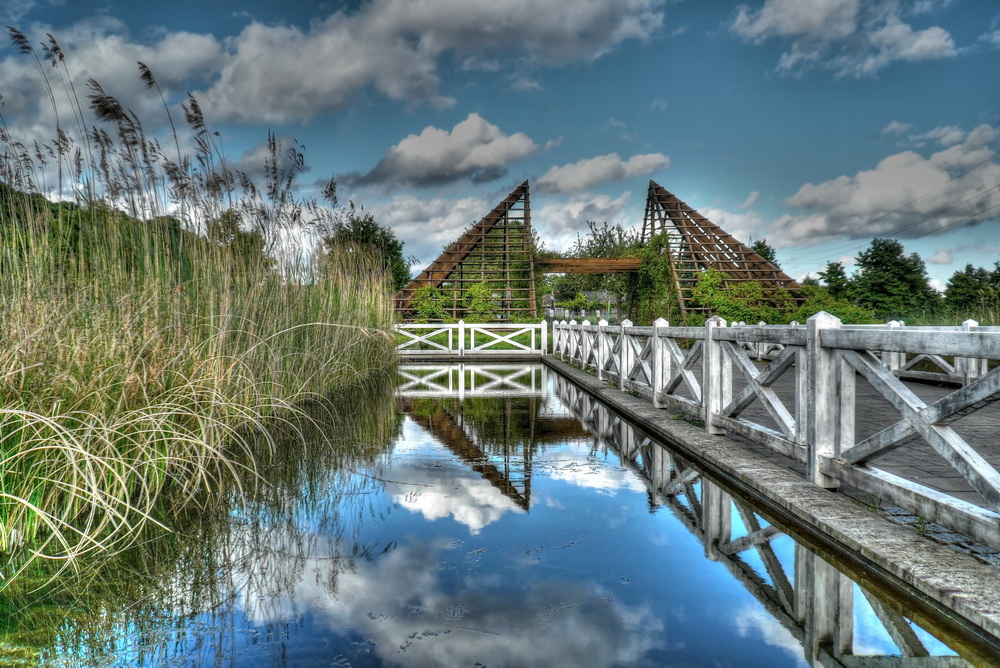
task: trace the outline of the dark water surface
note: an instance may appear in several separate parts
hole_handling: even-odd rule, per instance
[[[862,589],[661,446],[651,442],[541,366],[467,367],[461,369],[403,368],[401,396],[357,411],[388,411],[389,437],[346,460],[317,457],[274,474],[271,496],[243,505],[220,499],[217,525],[197,519],[189,530],[193,537],[130,565],[120,581],[85,599],[67,598],[78,612],[38,635],[7,621],[15,641],[43,643],[41,659],[64,665],[515,666],[744,666],[857,665],[858,655],[898,656],[955,655],[945,643],[907,621],[892,602]],[[935,665],[963,665],[956,657]]]

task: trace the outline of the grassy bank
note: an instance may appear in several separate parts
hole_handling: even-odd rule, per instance
[[[70,108],[62,110],[79,128],[56,127],[51,141],[31,148],[3,124],[0,146],[9,159],[0,162],[0,556],[1,586],[37,557],[70,562],[81,553],[121,549],[149,522],[170,524],[172,509],[213,498],[206,490],[227,488],[224,480],[246,480],[260,455],[247,456],[249,441],[266,438],[268,423],[295,414],[300,403],[331,390],[369,382],[392,366],[391,305],[381,260],[336,250],[317,258],[311,242],[337,221],[330,184],[326,206],[298,196],[293,179],[305,168],[302,153],[269,137],[263,184],[228,166],[193,97],[182,107],[191,136],[181,142],[176,129],[164,139],[169,151],[95,82],[88,83],[89,110],[80,105],[54,40],[44,54],[61,73]],[[141,65],[142,79],[154,89],[153,73]],[[181,143],[195,146],[191,155],[181,154]],[[15,45],[34,56],[13,31]]]

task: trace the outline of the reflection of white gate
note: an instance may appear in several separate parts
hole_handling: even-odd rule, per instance
[[[486,365],[458,363],[454,364],[401,364],[398,368],[400,382],[396,395],[409,398],[422,397],[453,397],[458,398],[492,396],[515,397],[543,397],[547,386],[548,368],[540,364],[490,364]]]
[[[541,357],[546,352],[548,331],[547,322],[533,323],[504,323],[470,324],[461,320],[456,323],[440,324],[425,324],[405,323],[397,324],[395,328],[398,338],[397,351],[400,356],[438,357],[491,356]]]

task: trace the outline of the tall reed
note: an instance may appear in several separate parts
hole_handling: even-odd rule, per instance
[[[193,96],[181,105],[195,152],[185,156],[171,116],[173,155],[169,156],[131,113],[93,79],[88,82],[89,111],[80,103],[61,49],[51,35],[39,59],[24,34],[11,30],[13,44],[37,61],[57,119],[52,141],[32,145],[0,122],[0,503],[0,552],[7,561],[0,569],[7,580],[38,556],[67,562],[88,551],[121,549],[147,522],[169,523],[171,507],[207,498],[203,492],[253,470],[255,457],[233,454],[264,433],[267,421],[287,417],[306,399],[386,373],[393,364],[391,301],[380,260],[336,249],[318,258],[310,244],[337,220],[335,184],[327,185],[324,203],[299,197],[294,178],[305,168],[302,151],[269,135],[264,184],[230,167]],[[60,125],[56,99],[68,98],[77,130]],[[140,75],[150,88],[156,86],[151,69],[140,63]]]

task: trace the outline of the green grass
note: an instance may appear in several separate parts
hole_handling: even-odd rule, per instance
[[[380,259],[335,249],[321,258],[311,248],[340,214],[328,203],[297,197],[293,179],[302,169],[302,154],[270,137],[266,184],[255,184],[248,175],[230,170],[193,97],[183,108],[196,150],[191,157],[165,150],[96,83],[90,83],[90,112],[100,121],[85,133],[58,126],[38,157],[0,121],[0,148],[19,159],[0,163],[0,445],[0,588],[39,557],[70,566],[78,555],[124,549],[150,523],[169,525],[175,510],[213,498],[204,492],[254,477],[263,442],[276,421],[295,419],[303,403],[337,388],[361,387],[389,373],[395,363],[390,294]],[[88,114],[68,87],[72,108],[63,113],[83,127]],[[52,65],[65,69],[65,62],[51,55]],[[156,84],[146,68],[142,79]]]

